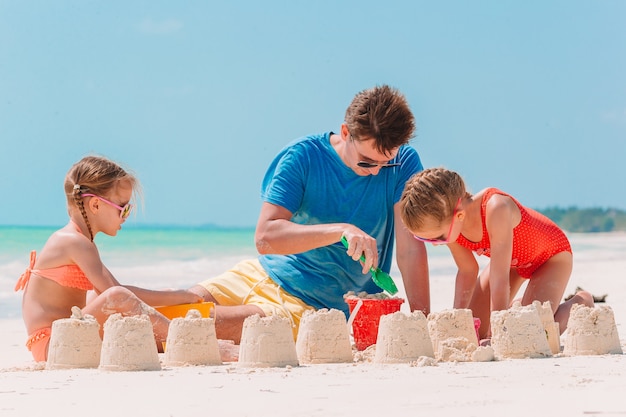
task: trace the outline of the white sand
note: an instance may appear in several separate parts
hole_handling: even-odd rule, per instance
[[[163,367],[161,371],[110,372],[94,369],[45,370],[40,366],[36,367],[24,345],[26,335],[21,319],[0,320],[0,416],[5,417],[42,415],[89,416],[129,415],[141,410],[142,415],[163,416],[213,415],[244,416],[379,416],[383,415],[472,416],[626,416],[626,401],[623,396],[626,378],[626,355],[618,354],[568,356],[560,354],[546,358],[509,359],[489,362],[440,362],[433,366],[419,366],[415,363],[384,364],[371,362],[301,365],[297,367],[241,368],[232,363],[215,366]],[[608,294],[607,303],[613,311],[622,350],[626,349],[626,261],[623,256],[609,258],[599,251],[592,256],[576,257],[573,276],[564,295],[572,294],[577,285],[597,295]],[[454,278],[452,274],[444,276],[433,276],[431,284],[432,312],[441,311],[452,305]],[[626,234],[596,236],[601,245],[626,245]],[[406,302],[401,311],[409,311]],[[134,403],[132,412],[127,406]]]

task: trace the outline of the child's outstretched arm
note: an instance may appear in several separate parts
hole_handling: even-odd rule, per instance
[[[200,302],[202,301],[201,297],[196,294],[185,289],[167,290],[152,290],[139,287],[121,284],[101,261],[97,249],[93,246],[86,251],[79,251],[75,254],[74,258],[79,265],[84,271],[94,286],[96,294],[100,294],[112,287],[119,286],[123,286],[132,292],[142,301],[150,306],[171,305]]]
[[[174,305],[192,303],[198,303],[203,301],[202,297],[195,293],[184,289],[160,290],[153,290],[127,285],[122,285],[131,291],[145,303],[151,306],[159,306]]]
[[[151,306],[157,306],[174,305],[201,302],[204,300],[199,295],[186,289],[158,290],[147,289],[135,286],[120,284],[113,276],[113,274],[103,264],[102,267],[106,275],[110,276],[111,280],[133,292],[135,295],[145,303]]]
[[[448,246],[458,268],[455,284],[455,291],[453,308],[460,309],[469,308],[477,281],[479,270],[479,266],[472,252],[456,243],[452,241]]]
[[[510,275],[513,246],[513,229],[519,223],[520,215],[519,209],[510,197],[499,195],[494,195],[487,204],[485,217],[487,231],[490,241],[489,283],[491,300],[491,311],[505,310],[510,307]]]

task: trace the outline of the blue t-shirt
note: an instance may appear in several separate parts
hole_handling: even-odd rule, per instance
[[[285,208],[293,213],[292,221],[299,224],[347,223],[355,225],[376,239],[379,253],[379,267],[389,274],[392,262],[394,234],[393,206],[400,198],[406,181],[415,173],[424,169],[415,149],[407,145],[401,146],[396,158],[390,162],[401,162],[400,166],[380,169],[378,175],[360,176],[344,163],[330,143],[330,132],[297,139],[282,149],[269,166],[262,184],[262,200]],[[349,310],[342,296],[349,291],[375,293],[381,291],[372,280],[370,274],[363,274],[361,265],[346,254],[346,250],[341,241],[331,245],[296,254],[286,255],[260,255],[259,260],[272,279],[286,291],[316,308],[333,308],[341,310],[348,316]]]

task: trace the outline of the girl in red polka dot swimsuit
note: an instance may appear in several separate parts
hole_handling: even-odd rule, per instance
[[[510,195],[494,188],[487,188],[474,195],[467,193],[463,179],[456,173],[442,168],[432,168],[416,174],[407,182],[400,203],[401,217],[405,225],[418,240],[436,244],[447,244],[458,268],[455,287],[454,308],[470,308],[481,321],[479,332],[481,338],[490,338],[490,312],[510,308],[514,297],[527,278],[528,282],[521,300],[522,305],[529,305],[535,300],[542,302],[549,301],[553,310],[555,321],[559,323],[561,332],[565,330],[572,305],[576,303],[593,306],[593,296],[582,290],[566,302],[560,304],[572,271],[573,257],[569,242],[563,231],[553,222],[542,214],[523,206]],[[490,257],[490,263],[481,271],[473,253]]]

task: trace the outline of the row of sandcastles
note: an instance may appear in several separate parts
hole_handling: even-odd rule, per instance
[[[536,301],[528,306],[514,305],[511,309],[492,313],[491,321],[492,333],[491,346],[478,346],[473,317],[470,309],[454,309],[430,314],[427,319],[420,310],[409,314],[398,311],[381,316],[377,328],[373,361],[379,363],[402,363],[415,362],[419,365],[429,365],[441,361],[486,361],[519,358],[548,357],[561,352],[558,324],[554,322],[549,302],[542,304]],[[351,322],[358,311],[354,311],[347,323],[343,312],[333,309],[306,312],[301,321],[297,337],[294,343],[291,321],[278,316],[262,317],[255,315],[248,318],[244,322],[238,363],[238,367],[281,367],[308,364],[353,362],[355,357],[350,337]],[[103,341],[99,336],[99,324],[90,316],[83,317],[79,309],[75,307],[72,318],[54,321],[46,369],[97,367],[110,371],[159,370],[161,366],[150,322],[147,316],[123,317],[116,313],[105,322]],[[222,365],[213,319],[202,317],[198,311],[191,310],[186,317],[173,319],[170,325],[163,363],[167,366],[202,365]],[[609,306],[590,307],[575,304],[572,308],[562,354],[566,356],[610,354],[622,354],[622,350],[612,310]]]
[[[120,371],[160,370],[162,367],[154,337],[152,324],[147,315],[133,316],[111,315],[104,324],[104,338],[100,339],[100,326],[93,316],[83,315],[79,307],[72,307],[72,317],[53,322],[46,369],[88,368],[99,368],[103,370]],[[213,319],[203,318],[199,311],[190,309],[185,318],[176,318],[171,321],[165,347],[164,364],[170,366],[193,365],[221,365],[222,361],[220,356]]]

